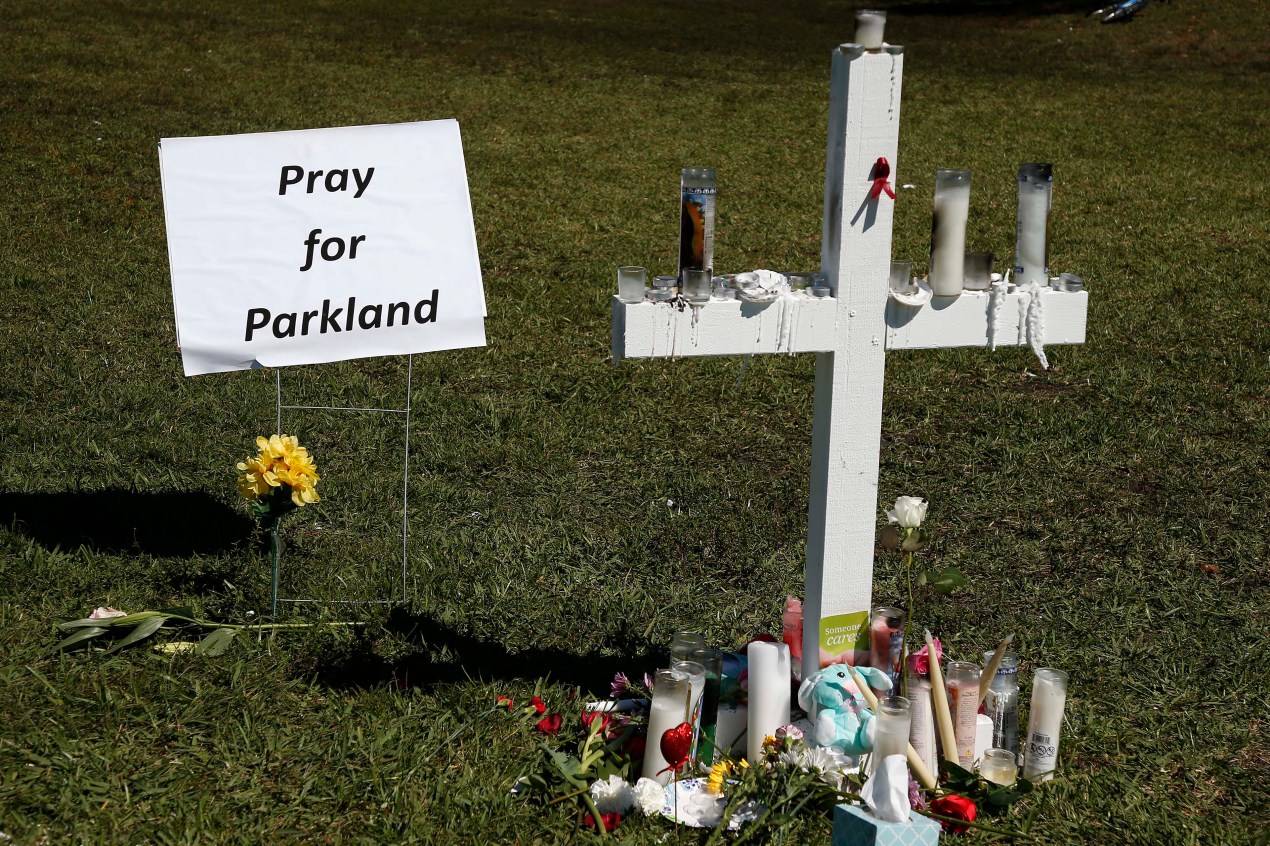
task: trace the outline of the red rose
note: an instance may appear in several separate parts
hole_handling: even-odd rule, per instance
[[[622,820],[622,816],[615,812],[601,813],[601,820],[605,831],[610,832],[614,830]],[[588,812],[585,819],[586,825],[590,828],[595,829],[595,821],[592,815]]]
[[[589,731],[595,719],[600,717],[601,723],[599,731],[603,732],[607,729],[612,719],[609,714],[592,711],[584,711],[581,716],[581,722]]]
[[[546,705],[540,697],[534,696],[531,700],[531,704],[537,714],[543,714],[546,710]]]
[[[558,734],[562,724],[562,718],[560,714],[549,714],[536,723],[536,729],[542,733],[551,736]]]
[[[929,806],[930,811],[941,816],[972,823],[976,819],[977,808],[972,800],[964,796],[953,794],[948,794],[932,801]],[[941,826],[950,833],[962,833],[968,830],[968,826],[941,820]]]

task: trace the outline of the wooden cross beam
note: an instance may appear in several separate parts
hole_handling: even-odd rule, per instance
[[[1019,345],[1028,343],[1027,313],[1031,292],[964,293],[958,297],[937,297],[920,306],[905,305],[889,297],[893,204],[885,195],[870,199],[872,167],[880,156],[896,164],[904,48],[889,46],[879,53],[866,53],[857,45],[841,45],[832,58],[821,268],[831,284],[831,298],[785,298],[762,305],[728,299],[685,310],[668,303],[623,304],[616,296],[612,302],[612,353],[615,359],[634,358],[812,352],[817,353],[804,610],[803,674],[835,661],[868,663],[868,627],[878,506],[877,495],[886,350]],[[1047,344],[1084,343],[1088,294],[1047,289],[1039,292]]]

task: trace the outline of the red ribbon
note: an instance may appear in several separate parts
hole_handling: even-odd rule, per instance
[[[889,182],[890,166],[885,157],[879,157],[873,167],[872,175],[873,185],[869,194],[869,199],[876,201],[884,191],[892,200],[896,196]]]

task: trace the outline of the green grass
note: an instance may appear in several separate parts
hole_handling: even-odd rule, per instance
[[[677,169],[712,163],[721,181],[716,263],[723,269],[810,269],[818,262],[829,49],[852,36],[851,6],[838,3],[350,3],[336,4],[7,3],[0,42],[0,141],[7,180],[0,204],[0,830],[17,842],[564,842],[576,821],[507,795],[534,749],[528,733],[486,710],[497,692],[524,698],[543,675],[552,701],[598,691],[614,669],[651,669],[673,630],[693,626],[728,648],[777,623],[783,594],[802,590],[813,366],[809,357],[754,359],[738,388],[739,360],[609,362],[609,306],[614,266],[639,263],[664,273],[675,257]],[[1087,345],[1051,348],[1048,373],[1024,350],[897,353],[888,362],[879,507],[903,493],[929,497],[937,539],[926,560],[961,566],[972,585],[949,599],[921,598],[927,621],[959,658],[972,658],[1009,630],[1029,664],[1065,667],[1072,677],[1061,779],[1024,805],[1047,843],[1229,843],[1251,840],[1270,824],[1270,743],[1266,742],[1270,349],[1265,173],[1270,39],[1259,3],[1155,3],[1128,26],[1095,26],[1067,3],[1019,14],[1009,3],[915,3],[892,11],[888,39],[907,45],[897,185],[895,255],[924,261],[934,169],[959,165],[975,171],[970,243],[1006,257],[1013,246],[1014,166],[1025,160],[1056,162],[1052,266],[1086,276],[1091,294]],[[461,121],[489,308],[489,347],[414,360],[409,606],[348,612],[368,622],[360,631],[245,640],[217,660],[128,652],[46,658],[56,621],[107,603],[132,610],[183,603],[231,621],[268,610],[268,571],[234,491],[232,468],[274,424],[272,373],[182,377],[174,336],[155,143],[162,137],[448,118]],[[286,419],[322,464],[324,504],[291,519],[285,588],[324,595],[374,595],[397,554],[400,430],[366,418],[314,414]],[[405,363],[372,359],[284,374],[297,398],[333,404],[400,404]],[[666,827],[632,818],[618,833],[628,843],[660,843]],[[879,558],[875,598],[899,599],[894,560]],[[809,825],[789,842],[828,842],[824,828]]]

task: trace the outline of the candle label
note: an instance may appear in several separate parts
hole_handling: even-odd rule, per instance
[[[680,270],[689,269],[710,269],[713,263],[714,216],[716,189],[712,187],[683,187],[681,194]]]
[[[825,667],[837,663],[846,663],[855,666],[868,666],[870,653],[869,632],[869,610],[838,615],[822,618],[820,630],[820,666]]]
[[[1040,732],[1033,732],[1029,738],[1026,751],[1026,768],[1029,773],[1038,774],[1050,772],[1055,769],[1058,749],[1057,739],[1048,734]]]
[[[959,762],[962,766],[968,768],[972,766],[974,758],[974,745],[977,728],[976,724],[978,705],[978,685],[948,684],[946,688],[948,695],[951,715],[953,719],[955,740]]]

